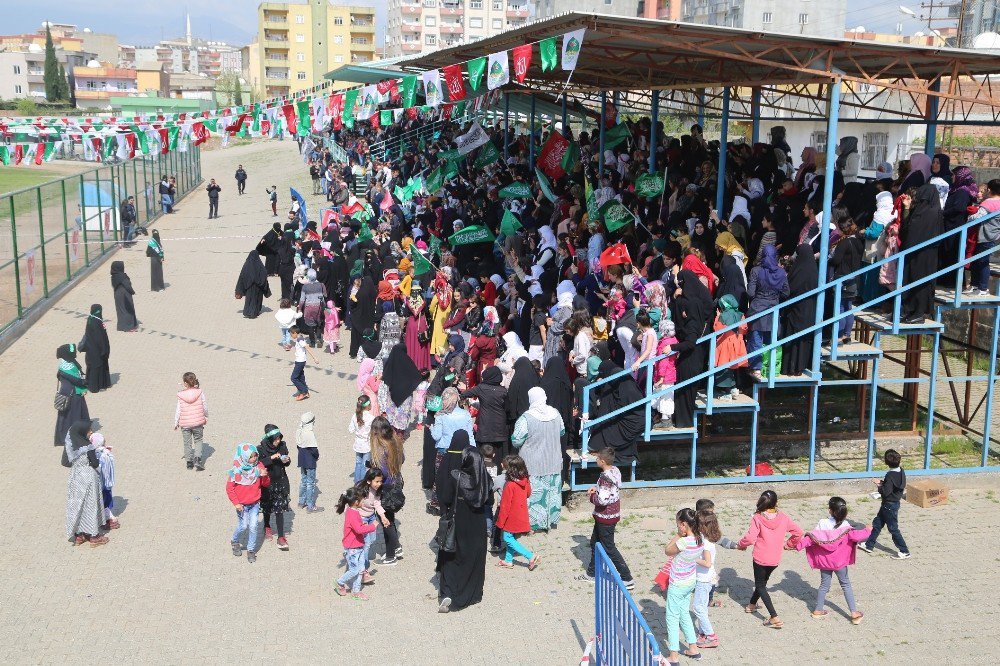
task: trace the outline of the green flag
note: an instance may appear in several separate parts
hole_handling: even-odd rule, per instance
[[[566,172],[571,174],[580,159],[580,148],[578,143],[571,141],[567,149],[563,155],[560,166]]]
[[[499,198],[531,198],[532,196],[531,188],[526,183],[520,182],[515,182],[499,190]]]
[[[140,130],[136,130],[137,141],[140,150],[143,155],[148,155],[149,151],[148,136],[146,131]]]
[[[102,138],[102,149],[103,159],[107,160],[115,153],[117,145],[116,141],[114,139],[114,135],[110,136],[106,136]]]
[[[433,196],[440,190],[443,185],[444,179],[442,169],[439,167],[429,174],[425,182],[425,188],[429,195]]]
[[[212,133],[218,133],[218,118],[212,118],[210,119],[206,119],[202,121],[203,126],[207,129]]]
[[[596,197],[590,182],[590,178],[585,178],[585,201],[587,209],[588,219],[591,223],[596,223],[599,218],[599,210],[596,201]]]
[[[543,73],[555,69],[558,57],[557,41],[557,37],[553,36],[545,39],[540,42],[541,65]]]
[[[443,169],[443,180],[449,180],[459,175],[459,164],[460,160],[446,160]]]
[[[452,117],[455,118],[460,118],[464,115],[467,104],[467,100],[463,100],[456,103],[455,104]]]
[[[417,251],[415,244],[410,247],[411,256],[411,260],[414,270],[414,275],[419,276],[431,271],[435,271],[435,268],[431,262],[418,250]]]
[[[604,136],[604,149],[607,150],[613,148],[627,139],[632,138],[627,123],[621,123],[605,131]]]
[[[501,223],[500,232],[505,236],[509,237],[514,235],[517,231],[519,229],[523,228],[516,216],[509,210],[505,210]]]
[[[600,208],[599,214],[603,218],[606,229],[611,233],[625,226],[636,219],[633,213],[626,208],[623,204],[616,199],[611,199]]]
[[[501,155],[499,149],[491,142],[486,142],[481,148],[476,158],[473,163],[473,169],[478,170],[497,161]]]
[[[169,127],[168,130],[168,149],[171,151],[175,151],[177,148],[179,137],[180,131],[180,127]]]
[[[664,181],[662,175],[657,173],[652,174],[648,173],[643,173],[635,180],[635,194],[641,197],[652,198],[658,196],[663,192],[664,186]]]
[[[342,112],[342,121],[346,124],[349,120],[353,126],[355,108],[359,92],[358,88],[346,91],[344,98],[344,104]]]
[[[477,243],[492,242],[496,240],[490,230],[484,226],[477,225],[473,225],[464,228],[451,235],[448,240],[452,247]]]
[[[303,100],[296,103],[296,112],[298,121],[297,134],[301,136],[309,134],[311,128],[310,125],[310,102]]]
[[[536,167],[535,172],[540,188],[543,194],[550,202],[554,202],[556,200],[556,196],[552,191],[550,182],[544,173]]]
[[[440,256],[441,239],[437,236],[432,234],[430,236],[429,248],[429,252],[431,256]]]
[[[449,161],[453,161],[457,160],[460,161],[465,157],[456,149],[447,150],[438,152],[437,156],[439,160]]]
[[[467,66],[468,80],[471,91],[478,91],[482,81],[483,76],[486,70],[487,60],[485,56],[468,61]]]
[[[417,75],[403,76],[400,86],[400,93],[404,108],[410,108],[414,106],[416,98]]]
[[[393,117],[392,110],[381,110],[380,113],[380,125],[384,127],[391,125],[393,121]]]
[[[6,166],[9,166],[11,161],[9,148],[5,145],[0,145],[0,163]]]

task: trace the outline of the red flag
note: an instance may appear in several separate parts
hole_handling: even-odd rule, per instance
[[[266,135],[270,135],[271,123],[269,120],[261,120],[261,132]],[[339,129],[338,127],[334,129]]]
[[[294,105],[290,104],[286,104],[282,108],[283,115],[285,116],[287,129],[290,132],[294,132],[297,125],[297,118]]]
[[[465,90],[462,72],[462,66],[458,64],[454,64],[442,68],[448,92],[449,101],[458,101],[464,99],[466,95]]]
[[[210,135],[209,131],[202,122],[196,122],[192,124],[192,134],[195,136],[194,145],[200,145],[209,139]]]
[[[137,144],[137,133],[126,133],[126,141],[128,145],[129,153],[129,160],[135,157],[136,150]]]
[[[441,107],[441,119],[447,120],[451,118],[452,113],[454,105],[452,104],[443,104]]]
[[[376,130],[380,129],[380,112],[376,111],[370,118],[370,123],[372,128]]]
[[[532,44],[526,44],[512,49],[513,57],[514,71],[515,77],[518,83],[523,83],[531,63],[533,48]]]
[[[551,132],[548,139],[539,154],[536,165],[548,176],[555,180],[566,174],[561,165],[564,156],[569,147],[569,141],[559,132]]]
[[[37,165],[41,165],[43,161],[45,149],[45,143],[37,143],[35,151],[34,164]]]
[[[169,151],[169,133],[166,128],[162,128],[157,130],[160,139],[161,147],[161,154],[167,154]]]
[[[332,208],[327,208],[322,210],[321,225],[321,229],[325,230],[331,223],[339,222],[339,217],[336,211]]]
[[[392,83],[392,80],[384,80],[377,83],[377,89],[380,95],[384,95],[390,91]]]
[[[414,107],[406,108],[405,111],[408,119],[416,119],[418,112],[418,107]]]
[[[364,209],[359,200],[353,197],[350,198],[354,199],[347,204],[349,205],[344,205],[341,210],[342,214],[349,216],[353,215],[358,212],[362,211]]]
[[[393,196],[389,193],[388,189],[384,191],[382,200],[380,202],[380,208],[384,213],[390,210],[394,204]]]
[[[15,144],[14,151],[14,161],[15,165],[20,165],[24,159],[24,155],[23,144]]]
[[[399,80],[395,79],[390,81],[390,88],[389,92],[390,96],[390,100],[393,102],[398,102],[400,98],[399,87]]]
[[[226,131],[230,133],[236,133],[240,131],[244,123],[249,116],[249,114],[243,113],[238,116],[236,122],[226,127]]]
[[[609,266],[619,264],[631,264],[632,262],[626,246],[622,243],[617,243],[606,248],[600,255],[600,265],[604,270]]]

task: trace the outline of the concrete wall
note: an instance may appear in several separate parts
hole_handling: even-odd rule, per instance
[[[14,99],[28,97],[29,89],[27,74],[28,68],[24,53],[12,53],[0,52],[0,99]]]

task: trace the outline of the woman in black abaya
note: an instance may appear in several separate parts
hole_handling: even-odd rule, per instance
[[[905,251],[932,239],[944,232],[943,214],[937,189],[933,185],[925,184],[918,189],[900,227],[900,252]],[[932,310],[935,287],[934,280],[929,280],[923,284],[909,289],[903,293],[901,321],[905,323],[920,323]],[[939,265],[938,244],[931,244],[906,256],[904,268],[903,286],[909,285],[936,272]]]
[[[697,340],[703,336],[708,328],[709,321],[714,317],[714,303],[706,287],[701,283],[696,274],[689,270],[681,270],[676,281],[681,292],[675,299],[676,331],[679,342],[672,347],[678,354],[676,365],[678,384],[702,373],[706,368],[706,343],[697,344]],[[674,425],[681,428],[693,427],[695,403],[696,383],[691,383],[676,390],[674,397],[675,402]]]
[[[591,436],[588,449],[595,451],[608,447],[615,449],[615,465],[627,465],[636,460],[638,440],[643,434],[645,410],[642,404],[599,424],[591,429]],[[634,378],[629,373],[596,388],[597,398],[589,416],[593,420],[641,400],[644,396]],[[598,373],[598,379],[605,379],[623,371],[621,367],[608,360],[601,363]]]
[[[273,276],[278,274],[278,249],[281,242],[283,234],[281,223],[274,222],[271,228],[262,238],[259,242],[257,248],[258,253],[265,258],[265,268],[268,276]]]
[[[374,281],[370,275],[365,275],[362,279],[361,284],[353,301],[349,303],[351,322],[351,340],[349,354],[352,359],[357,357],[358,350],[362,343],[365,331],[374,329],[376,317],[375,300],[377,292]]]
[[[818,269],[811,244],[801,244],[797,249],[792,265],[788,271],[789,293],[790,299],[811,291],[818,286]],[[809,334],[782,345],[782,373],[789,376],[800,375],[811,366],[813,350],[814,334]],[[782,311],[782,337],[786,337],[815,325],[816,297],[811,297],[785,307]]]
[[[150,258],[150,268],[151,290],[155,292],[165,289],[163,274],[164,251],[158,230],[154,230],[146,248],[146,256]]]
[[[111,387],[111,382],[109,368],[110,343],[102,315],[102,306],[98,304],[92,304],[80,350],[84,352],[87,369],[86,373],[87,387],[90,392],[95,393]]]
[[[545,366],[543,375],[539,383],[540,387],[544,389],[547,399],[547,404],[557,410],[562,418],[566,428],[561,440],[563,451],[569,448],[570,439],[569,434],[573,420],[572,410],[573,406],[573,387],[566,368],[566,360],[558,354],[550,359]]]
[[[529,409],[528,393],[529,389],[540,385],[540,379],[538,375],[527,356],[522,356],[515,361],[513,368],[513,374],[508,389],[507,413],[509,432],[512,432],[516,421]],[[512,452],[508,440],[506,448],[502,453],[506,456]]]
[[[133,299],[134,291],[130,279],[126,273],[123,261],[114,261],[111,266],[111,281],[114,292],[114,296],[117,315],[117,331],[131,332],[136,330],[138,326]]]
[[[484,537],[486,528],[486,505],[493,491],[492,481],[478,448],[469,445],[468,433],[462,429],[455,432],[445,459],[438,471],[437,489],[442,508],[454,509],[455,531],[455,552],[438,551],[436,569],[439,574],[439,612],[445,613],[475,604],[482,600],[485,577],[487,541]]]
[[[58,348],[56,354],[59,361],[59,367],[57,371],[57,380],[59,384],[58,393],[68,398],[68,405],[66,409],[57,413],[54,437],[54,445],[58,447],[65,445],[66,435],[72,425],[81,421],[90,422],[90,417],[85,395],[87,391],[86,381],[79,363],[76,358],[77,354],[76,344],[64,344]]]
[[[266,270],[256,249],[249,252],[237,282],[235,290],[236,297],[244,299],[243,317],[253,319],[261,314],[263,298],[270,297],[271,293],[267,279]]]

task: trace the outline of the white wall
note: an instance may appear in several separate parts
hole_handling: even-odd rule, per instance
[[[841,121],[838,126],[838,137],[853,136],[858,137],[858,149],[864,163],[866,147],[865,133],[881,133],[888,134],[886,144],[887,149],[885,159],[895,166],[900,157],[897,156],[899,146],[909,144],[914,136],[923,136],[923,126],[882,123],[867,123],[863,121]],[[803,148],[813,146],[813,134],[817,132],[826,133],[826,121],[774,121],[761,123],[760,137],[762,141],[767,141],[771,126],[780,125],[786,127],[786,140],[792,150],[791,158],[796,168],[800,162],[800,156]],[[866,169],[863,162],[859,174],[863,177],[875,177],[875,169]]]

